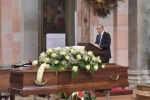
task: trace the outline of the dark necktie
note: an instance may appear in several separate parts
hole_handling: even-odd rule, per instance
[[[99,46],[101,43],[101,34],[99,34],[99,40],[100,38]]]

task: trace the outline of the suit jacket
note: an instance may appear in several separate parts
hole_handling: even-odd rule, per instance
[[[108,54],[102,55],[100,55],[100,57],[106,59],[110,59],[111,57],[111,49],[110,51],[111,39],[110,34],[104,31],[104,32],[101,39],[101,44],[98,43],[100,43],[100,38],[99,33],[96,37],[96,39],[95,44],[99,44],[99,47],[103,50],[108,52],[106,53]]]

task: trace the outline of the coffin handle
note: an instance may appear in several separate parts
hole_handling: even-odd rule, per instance
[[[40,83],[35,80],[34,81],[35,84],[39,86],[42,86],[46,84],[47,82],[47,78],[44,83]]]
[[[111,75],[110,78],[112,81],[117,81],[119,79],[119,75],[116,75],[116,77],[114,79]]]

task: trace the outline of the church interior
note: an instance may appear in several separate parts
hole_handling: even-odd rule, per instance
[[[150,0],[0,0],[0,100],[121,100],[150,100],[150,27],[150,17],[149,19],[150,11]],[[56,94],[64,91],[73,93],[66,99],[55,98]],[[93,65],[93,62],[88,65],[83,64],[83,60],[92,56],[91,60],[97,61],[97,65]],[[102,42],[109,43],[108,47],[112,57],[106,58],[103,56],[108,54],[107,48],[103,49]],[[76,57],[77,60],[73,61],[74,50],[82,50]],[[93,75],[82,76],[84,72],[84,68]],[[52,60],[43,58],[43,57],[48,56],[51,52]],[[73,72],[65,72],[64,68],[70,68]],[[75,78],[71,78],[65,73],[70,73],[75,76]],[[90,93],[90,99],[87,99],[89,95],[86,97],[86,93]],[[84,90],[84,91],[79,98],[80,91]],[[63,55],[63,62],[60,56],[56,58],[59,55]],[[95,41],[100,41],[97,46]],[[79,67],[77,63],[78,59],[80,62]],[[98,40],[96,40],[100,33],[101,34]],[[98,26],[100,26],[101,32],[99,31]],[[107,58],[109,62],[104,62]],[[47,77],[50,73],[51,78]],[[54,71],[48,70],[46,69],[53,69]],[[82,74],[77,72],[81,70]],[[81,48],[84,47],[85,51]],[[94,60],[98,58],[100,60]],[[55,62],[51,61],[55,59]],[[71,68],[70,65],[74,65]],[[101,91],[95,91],[99,89]],[[64,57],[65,52],[67,52]]]

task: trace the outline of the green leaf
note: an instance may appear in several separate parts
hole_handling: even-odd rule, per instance
[[[72,71],[71,76],[74,78],[77,74],[77,72]]]

